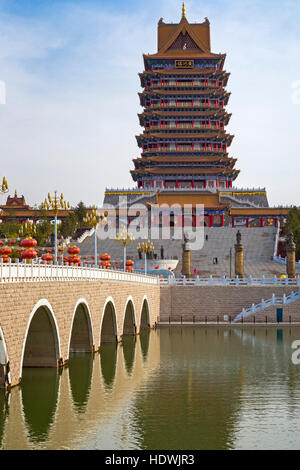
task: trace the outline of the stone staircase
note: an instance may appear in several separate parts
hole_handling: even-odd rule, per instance
[[[276,231],[275,227],[253,227],[249,228],[243,227],[214,227],[212,228],[204,227],[204,247],[200,250],[191,250],[191,261],[192,269],[197,269],[199,275],[205,276],[209,274],[224,275],[228,270],[228,265],[230,261],[230,248],[232,251],[232,266],[234,270],[234,246],[236,242],[236,232],[240,230],[244,247],[244,253],[245,265],[248,262],[264,262],[272,259],[273,254]],[[181,269],[182,247],[182,240],[166,239],[153,240],[152,239],[158,259],[160,259],[160,250],[163,245],[165,259],[179,259],[178,267],[175,274],[180,274]],[[97,249],[99,254],[104,253],[109,253],[113,260],[122,262],[123,258],[123,245],[118,243],[113,239],[100,240],[98,237]],[[77,244],[81,250],[80,256],[92,256],[94,253],[94,236],[90,236],[85,238],[82,243]],[[141,240],[136,240],[126,246],[127,258],[137,259],[137,245]]]

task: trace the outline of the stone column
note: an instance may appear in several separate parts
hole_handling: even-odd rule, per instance
[[[287,277],[290,278],[295,278],[295,258],[296,246],[294,241],[292,232],[290,232],[287,237],[287,245],[286,243],[287,249],[287,254],[286,265]]]
[[[242,243],[241,242],[241,235],[239,231],[238,230],[236,237],[237,242],[235,245],[235,275],[239,277],[239,278],[243,278],[244,276],[244,247]]]
[[[183,249],[182,262],[182,269],[183,275],[187,278],[191,278],[191,250],[190,243],[187,241],[189,240],[188,235],[184,234],[184,244],[182,245]]]

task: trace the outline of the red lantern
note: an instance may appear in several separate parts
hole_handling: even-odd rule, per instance
[[[80,262],[80,258],[78,256],[74,255],[72,257],[71,255],[68,259],[69,265],[74,264],[79,264]]]
[[[28,259],[28,262],[32,259],[36,258],[37,254],[35,250],[29,249],[27,250],[23,250],[21,254],[22,259],[26,259],[26,262]]]
[[[10,255],[12,250],[11,249],[10,247],[6,246],[2,247],[4,248],[0,248],[0,256],[8,256]]]
[[[1,239],[0,244],[1,247],[2,245],[3,247],[4,243]]]
[[[101,261],[109,261],[111,260],[111,256],[109,254],[105,253],[101,255],[100,258]]]
[[[126,271],[132,272],[133,270],[134,261],[132,260],[127,260],[126,263]]]
[[[68,261],[69,265],[74,264],[78,264],[80,263],[80,259],[79,256],[77,256],[80,252],[80,248],[74,245],[71,246],[67,249],[69,250],[67,250],[70,255],[68,259]]]
[[[80,252],[80,248],[74,245],[72,246],[70,246],[67,251],[70,255],[78,255]]]
[[[52,249],[47,249],[47,253],[52,253]]]
[[[38,241],[30,237],[26,237],[28,238],[22,240],[21,242],[21,246],[24,248],[32,248],[36,247]]]
[[[159,266],[155,266],[154,269],[159,269]]]
[[[43,254],[41,258],[42,260],[47,262],[47,264],[51,263],[49,262],[52,261],[53,258],[51,254]]]
[[[16,240],[11,240],[8,242],[12,245],[16,244]]]
[[[12,251],[11,247],[5,246],[1,248],[0,249],[0,255],[3,259],[3,263],[7,263]]]

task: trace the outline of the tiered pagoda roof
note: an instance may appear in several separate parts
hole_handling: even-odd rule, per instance
[[[225,90],[230,74],[223,70],[226,54],[216,54],[211,51],[210,38],[210,22],[206,19],[201,23],[189,23],[186,18],[184,5],[181,20],[178,24],[167,24],[161,19],[158,24],[158,51],[154,54],[143,54],[145,70],[139,74],[143,91],[139,93],[140,103],[144,110],[139,116],[140,123],[144,128],[143,133],[135,137],[141,150],[141,157],[133,160],[135,168],[131,173],[138,186],[146,188],[181,187],[219,187],[230,188],[239,171],[234,168],[236,159],[228,157],[228,147],[232,144],[233,135],[226,133],[225,127],[229,122],[231,115],[227,113],[224,107],[228,104],[230,93]]]

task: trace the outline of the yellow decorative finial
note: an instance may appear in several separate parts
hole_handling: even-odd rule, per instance
[[[182,8],[182,17],[185,17],[185,4],[183,1]]]

